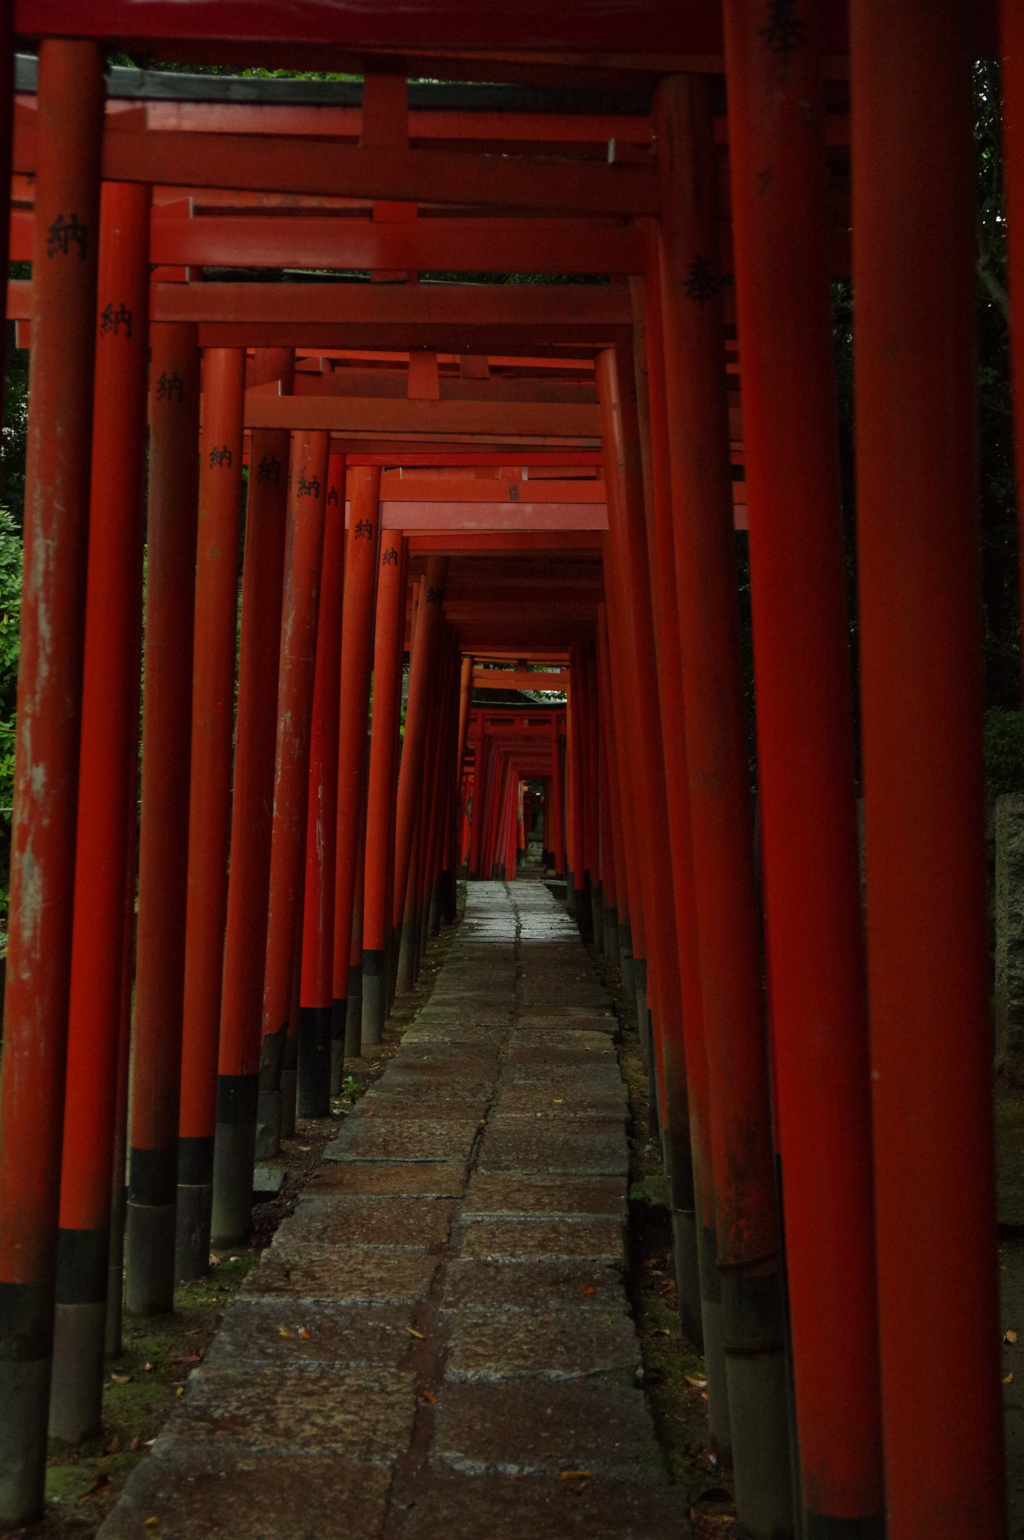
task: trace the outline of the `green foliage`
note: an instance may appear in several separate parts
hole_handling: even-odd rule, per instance
[[[1024,792],[1024,717],[1019,709],[992,707],[985,712],[984,745],[986,790],[990,799],[1006,793]]]

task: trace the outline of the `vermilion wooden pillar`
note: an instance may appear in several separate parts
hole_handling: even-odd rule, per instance
[[[276,1154],[280,1146],[283,1108],[281,1082],[292,1002],[302,908],[309,779],[310,732],[317,647],[317,627],[328,477],[329,433],[323,431],[292,433],[290,450],[290,482],[278,677],[277,730],[263,1012],[256,1154],[262,1158]]]
[[[634,354],[641,428],[651,565],[652,599],[656,621],[659,689],[665,733],[663,741],[683,1004],[684,1040],[690,1119],[697,1254],[700,1272],[700,1322],[691,1324],[702,1340],[708,1385],[708,1417],[712,1442],[722,1456],[730,1455],[731,1440],[721,1319],[721,1291],[717,1267],[716,1218],[703,997],[698,940],[687,751],[687,735],[680,642],[661,308],[659,283],[632,280],[634,314]]]
[[[550,851],[553,857],[555,877],[564,876],[564,812],[562,759],[558,717],[553,715],[552,722],[549,806],[550,812],[550,829],[546,832]]]
[[[149,468],[134,1039],[149,1078],[142,1099],[167,1098],[152,1135],[140,1125],[139,1150],[161,1149],[164,1154],[132,1156],[133,1201],[173,1206],[179,1168],[172,1145],[196,1115],[205,1134],[213,1134],[211,1094],[196,1096],[196,1080],[186,1077],[179,1107],[179,1064],[190,1064],[187,1047],[182,1061],[201,367],[195,325],[157,323],[150,326]],[[146,1304],[147,1246],[141,1243],[139,1296],[125,1288],[128,1307]],[[167,1301],[174,1285],[161,1280],[158,1300]]]
[[[210,957],[210,1008],[217,992],[220,1020],[211,1232],[219,1245],[237,1244],[248,1231],[251,1214],[252,1164],[257,1122],[259,1047],[261,1033],[269,882],[277,692],[290,439],[287,431],[260,429],[251,433],[242,580],[241,619],[226,918],[220,919],[223,935],[207,939],[217,958]],[[251,374],[255,383],[279,380],[285,392],[290,392],[295,358],[290,348],[257,349]],[[197,1243],[195,1265],[207,1266]]]
[[[992,1062],[986,922],[975,412],[975,256],[971,9],[949,0],[907,0],[895,9],[877,0],[855,0],[851,7],[853,274],[857,302],[855,384],[863,750],[866,829],[868,962],[886,1505],[889,1540],[1005,1535],[991,1089]],[[940,1332],[952,1360],[964,1366],[954,1397],[945,1392],[941,1365],[914,1353],[912,1341]]]
[[[482,708],[478,712],[474,738],[474,761],[472,791],[473,800],[468,863],[468,874],[472,877],[479,877],[486,788],[486,740],[484,714]]]
[[[410,665],[410,679],[397,800],[395,866],[395,917],[402,927],[398,989],[410,987],[405,981],[411,977],[407,968],[403,971],[401,963],[401,946],[412,946],[413,936],[406,938],[404,917],[411,874],[416,875],[413,860],[413,840],[423,778],[428,722],[433,703],[434,677],[439,655],[447,557],[431,556],[428,560],[423,604],[417,619]]]
[[[42,1505],[53,1319],[72,920],[80,697],[94,351],[103,83],[101,53],[96,43],[43,40],[40,51],[33,263],[33,342],[24,528],[25,545],[11,865],[9,971],[6,989],[4,1059],[0,1113],[0,1524],[14,1528],[36,1517]]]
[[[363,1040],[370,1046],[380,1042],[387,1011],[387,953],[391,921],[390,892],[392,871],[390,830],[394,820],[403,662],[407,568],[405,539],[399,531],[387,531],[382,537],[379,564],[373,662],[373,704],[366,818],[366,846],[363,903],[362,989],[363,993]]]
[[[122,994],[125,896],[129,846],[134,850],[135,808],[128,805],[138,755],[143,525],[148,337],[150,189],[144,184],[105,183],[102,193],[88,567],[83,674],[75,892],[67,1067],[73,1091],[65,1106],[50,1434],[72,1444],[99,1432],[101,1415],[115,1103]]]
[[[232,558],[237,548],[242,439],[240,407],[245,354],[234,349],[223,361],[223,384],[209,389],[200,450],[201,474],[195,610],[184,1001],[183,1017],[169,1024],[157,1008],[136,1024],[132,1087],[132,1122],[125,1295],[128,1312],[147,1315],[172,1309],[175,1274],[189,1236],[195,1252],[195,1225],[204,1226],[209,1196],[200,1179],[207,1170],[223,932],[232,729],[237,583]],[[179,395],[175,370],[162,368],[164,394]],[[185,484],[193,494],[197,444],[194,438],[188,450],[191,475]],[[168,473],[179,472],[186,446],[178,440]],[[184,1189],[176,1244],[176,1183]],[[160,396],[155,347],[150,389]],[[193,380],[185,380],[182,397],[193,388]],[[205,1230],[198,1249],[209,1251]]]
[[[678,76],[660,84],[655,104],[662,183],[662,321],[690,794],[693,860],[709,1088],[715,1211],[734,1461],[745,1502],[758,1500],[751,1521],[789,1523],[789,1462],[774,1161],[762,991],[759,928],[735,560],[720,277],[716,241],[717,198],[712,109],[706,80]]]
[[[332,453],[329,462],[311,730],[298,1049],[297,1112],[300,1117],[328,1116],[330,1106],[331,1019],[333,995],[333,932],[339,700],[345,537],[345,457]]]
[[[127,1197],[126,1175],[128,1148],[129,1079],[135,973],[136,927],[136,889],[138,869],[138,811],[139,767],[137,756],[131,774],[128,803],[129,845],[124,900],[122,955],[122,976],[113,1118],[110,1222],[104,1340],[106,1358],[121,1356],[123,1345],[124,1244]],[[142,676],[137,679],[136,704],[138,708]],[[141,654],[141,630],[138,641]]]
[[[189,811],[177,833],[187,853],[188,889],[185,930],[184,993],[179,1020],[181,1093],[177,1153],[177,1214],[174,1273],[179,1278],[201,1277],[208,1267],[216,1105],[216,1072],[223,938],[233,717],[237,573],[231,564],[237,551],[242,448],[242,405],[245,365],[244,350],[207,350],[204,365],[204,424],[200,445],[198,546],[193,540],[191,563],[195,598]],[[171,1308],[173,1278],[168,1282],[161,1273],[158,1286],[128,1297],[128,1308],[144,1313]],[[164,742],[172,721],[169,712],[153,739],[153,752],[173,753],[176,747]],[[166,1095],[177,1089],[178,1059],[161,1071]],[[146,738],[144,730],[143,801],[143,879],[146,873]],[[167,1040],[170,1031],[154,1003],[153,1030]],[[195,439],[188,450],[194,478],[197,461]],[[154,977],[154,985],[170,968],[170,960]]]
[[[606,350],[599,355],[597,372],[609,502],[609,615],[611,639],[612,668],[619,668],[637,750],[631,759],[642,817],[638,821],[638,840],[645,913],[651,969],[655,1059],[661,1076],[661,1102],[675,1213],[676,1264],[681,1316],[696,1337],[701,1317],[694,1216],[693,1180],[683,1016],[686,1007],[699,1012],[699,991],[684,999],[671,851],[665,840],[669,819],[663,736],[656,667],[656,644],[642,472],[640,434],[632,359]]]
[[[346,550],[345,593],[342,636],[334,945],[334,1001],[332,1091],[340,1090],[343,1059],[360,1054],[359,1023],[347,1021],[355,897],[360,846],[365,836],[365,773],[375,597],[380,528],[380,467],[360,467],[349,472],[350,510]]]
[[[867,1019],[850,674],[833,357],[822,62],[814,7],[802,38],[790,49],[764,33],[763,7],[755,0],[725,0],[734,255],[741,361],[767,954],[804,1532],[813,1538],[841,1520],[850,1534],[880,1534],[883,1505]],[[841,1341],[834,1339],[837,1312],[845,1323]]]
[[[573,891],[572,912],[584,942],[589,942],[592,934],[589,899],[585,874],[586,852],[584,803],[584,734],[583,721],[586,711],[585,665],[581,648],[577,645],[571,650],[568,717],[569,776],[571,783],[570,809],[571,825],[571,846],[570,865]]]

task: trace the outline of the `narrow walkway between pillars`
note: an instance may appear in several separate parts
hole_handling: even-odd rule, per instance
[[[100,1540],[244,1535],[249,1540],[512,1540],[566,1540],[648,1540],[687,1533],[681,1492],[671,1486],[641,1387],[640,1350],[624,1291],[628,1104],[612,1040],[614,1017],[575,928],[540,882],[470,884],[465,922],[430,998],[386,1071],[348,1118],[299,1203],[230,1310],[203,1366],[192,1373],[182,1402],[100,1532]]]

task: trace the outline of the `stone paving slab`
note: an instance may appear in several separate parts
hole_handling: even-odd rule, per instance
[[[444,1119],[387,1119],[365,1116],[348,1119],[337,1138],[324,1149],[324,1161],[368,1160],[373,1161],[467,1161],[474,1141],[479,1133],[479,1120],[451,1121]]]
[[[496,1099],[495,1111],[502,1114],[564,1116],[608,1115],[622,1119],[626,1110],[625,1096],[616,1088],[599,1089],[587,1087],[566,1086],[560,1078],[547,1083],[533,1081],[503,1084]]]
[[[344,1459],[387,1462],[392,1451],[409,1443],[415,1411],[415,1383],[413,1374],[376,1367],[348,1369],[319,1365],[259,1366],[247,1364],[230,1369],[200,1367],[190,1376],[183,1405],[172,1416],[160,1437],[161,1452],[172,1453],[171,1445],[191,1444],[256,1452],[263,1450],[289,1455],[322,1454]]]
[[[462,1216],[484,1216],[492,1214],[557,1213],[564,1218],[576,1218],[587,1215],[611,1215],[625,1222],[626,1212],[626,1186],[624,1180],[617,1177],[552,1177],[547,1175],[513,1176],[476,1170],[471,1177],[462,1208]]]
[[[574,1379],[600,1374],[616,1377],[624,1384],[636,1382],[640,1369],[640,1355],[633,1321],[626,1315],[583,1317],[578,1310],[508,1312],[497,1318],[492,1312],[464,1310],[452,1320],[445,1372],[447,1381],[496,1380],[517,1375],[529,1375],[548,1380]]]
[[[583,1478],[522,1477],[513,1480],[504,1475],[456,1479],[440,1475],[426,1485],[396,1531],[396,1540],[514,1540],[683,1540],[691,1534],[684,1491],[673,1487],[642,1489],[603,1479]]]
[[[665,1463],[642,1392],[627,1383],[623,1382],[538,1383],[516,1378],[510,1382],[451,1384],[438,1406],[437,1430],[433,1463],[471,1476],[495,1473],[556,1474],[565,1469],[583,1469],[638,1484],[666,1481]]]
[[[396,1064],[433,1059],[441,1063],[460,1063],[468,1059],[476,1060],[478,1069],[495,1067],[499,1049],[493,1042],[476,1040],[462,1041],[440,1040],[421,1041],[407,1045],[403,1041],[392,1063]]]
[[[386,1198],[359,1196],[343,1197],[334,1195],[301,1199],[293,1216],[283,1221],[274,1239],[274,1245],[292,1245],[296,1243],[318,1246],[380,1246],[435,1250],[445,1243],[453,1222],[455,1205],[451,1199],[396,1197]]]
[[[567,1125],[555,1121],[497,1115],[488,1120],[479,1156],[479,1170],[576,1175],[626,1175],[628,1171],[628,1152],[622,1119],[576,1119]]]
[[[407,1196],[460,1197],[465,1187],[468,1172],[463,1164],[446,1162],[416,1163],[395,1162],[387,1164],[345,1162],[324,1164],[310,1179],[303,1190],[305,1197],[336,1193],[403,1197]]]
[[[409,1357],[417,1340],[409,1333],[411,1306],[331,1304],[287,1297],[273,1300],[240,1299],[234,1302],[204,1360],[204,1367],[217,1368],[249,1363],[283,1366],[295,1363],[327,1363],[350,1366],[365,1365],[399,1369]]]
[[[539,1031],[550,1031],[556,1022],[560,1032],[580,1031],[609,1033],[614,1035],[618,1029],[618,1023],[615,1017],[607,1013],[581,1012],[574,1014],[561,1014],[556,1017],[551,1014],[532,1013],[528,1016],[521,1014],[517,1022],[517,1028],[520,1033]]]
[[[383,1257],[377,1247],[281,1245],[275,1245],[264,1252],[260,1265],[249,1274],[239,1293],[245,1297],[381,1303],[413,1303],[427,1296],[438,1260],[425,1251],[397,1248]]]
[[[613,1065],[617,1064],[617,1056],[611,1041],[602,1034],[599,1044],[592,1045],[588,1042],[580,1040],[585,1034],[568,1034],[564,1035],[569,1046],[560,1046],[536,1040],[538,1034],[523,1034],[511,1042],[506,1052],[506,1064],[514,1066],[519,1064],[556,1066],[563,1065],[585,1067],[589,1064],[602,1063]]]
[[[542,1258],[538,1259],[497,1261],[470,1259],[451,1261],[445,1272],[440,1308],[445,1311],[456,1311],[466,1308],[500,1311],[577,1308],[583,1317],[612,1312],[628,1313],[620,1269],[603,1262]]]
[[[600,1259],[625,1263],[623,1226],[618,1220],[601,1217],[580,1218],[575,1223],[545,1216],[524,1218],[483,1219],[478,1216],[474,1221],[457,1225],[452,1237],[455,1254],[464,1258],[476,1257],[501,1259],[556,1258]]]
[[[221,1331],[147,1460],[139,1463],[101,1534],[102,1540],[159,1535],[168,1540],[523,1540],[664,1540],[689,1533],[679,1494],[670,1484],[639,1383],[639,1346],[624,1287],[628,1103],[613,1040],[618,1025],[574,927],[541,884],[471,883],[467,918],[433,991],[374,1087],[345,1118],[298,1203],[227,1312]]]
[[[99,1532],[109,1540],[229,1540],[377,1540],[383,1528],[392,1473],[384,1466],[333,1457],[272,1457],[236,1454],[216,1449],[176,1447],[173,1459],[154,1454],[135,1468],[116,1507]]]
[[[491,1098],[485,1093],[467,1096],[444,1088],[425,1087],[416,1094],[387,1087],[372,1099],[364,1097],[351,1113],[350,1118],[357,1120],[368,1117],[413,1119],[433,1121],[479,1122],[486,1110]]]

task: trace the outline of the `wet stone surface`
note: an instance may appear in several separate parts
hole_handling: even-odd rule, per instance
[[[624,1289],[628,1102],[615,1051],[616,1020],[571,922],[541,883],[471,883],[466,918],[429,999],[378,1082],[347,1116],[298,1204],[227,1313],[221,1331],[147,1460],[138,1465],[100,1534],[103,1540],[204,1540],[231,1535],[266,1540],[652,1540],[689,1533],[681,1492],[670,1484],[639,1380],[639,1345]]]

